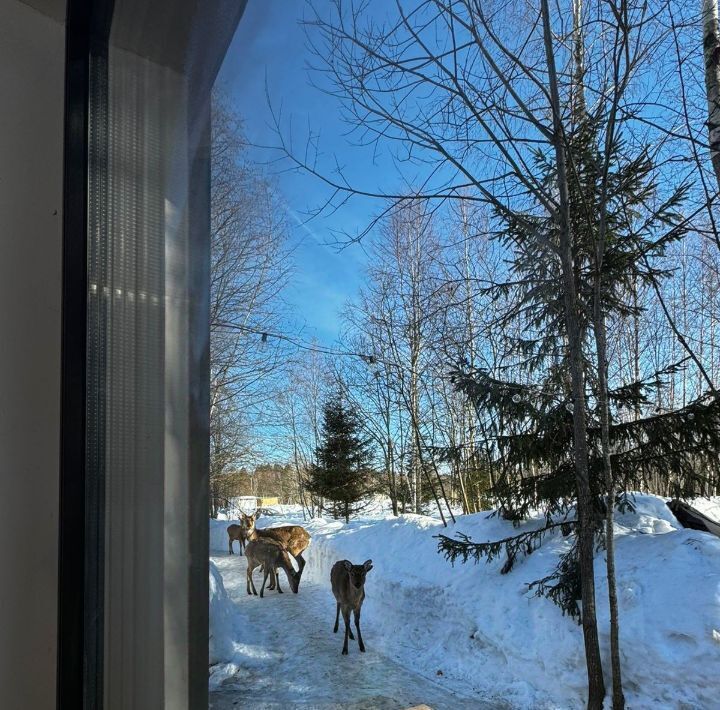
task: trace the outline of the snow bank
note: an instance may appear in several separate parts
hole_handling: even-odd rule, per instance
[[[546,544],[504,576],[499,574],[503,558],[488,564],[457,564],[454,569],[436,552],[436,534],[464,532],[477,541],[498,539],[518,531],[505,521],[478,514],[459,518],[457,524],[445,531],[439,521],[425,516],[357,520],[348,525],[317,519],[304,524],[313,536],[304,577],[329,585],[330,568],[336,560],[346,558],[357,564],[372,558],[374,567],[368,576],[362,622],[372,646],[424,675],[465,690],[473,689],[487,699],[505,699],[517,708],[570,708],[584,705],[586,686],[581,628],[548,600],[533,597],[526,584],[550,573],[568,542],[560,535],[548,538]],[[619,515],[616,528],[618,577],[624,681],[629,708],[716,708],[720,667],[720,538],[682,528],[659,496],[637,495],[637,512]],[[607,591],[604,579],[604,553],[596,556],[598,613],[605,670],[610,672]],[[525,526],[537,525],[532,519]]]
[[[209,685],[211,689],[215,688],[225,679],[232,676],[237,670],[237,666],[233,661],[235,654],[235,639],[239,637],[234,606],[227,594],[220,573],[211,560],[209,575],[209,660],[210,670]]]
[[[215,565],[210,561],[209,582],[209,596],[210,622],[209,635],[210,639],[209,648],[209,663],[213,665],[232,656],[233,646],[231,630],[234,613],[233,605],[227,594],[220,574]]]
[[[687,502],[694,508],[708,517],[720,523],[720,496],[708,498],[697,498]]]
[[[239,525],[240,521],[236,519],[210,519],[210,533],[209,548],[211,553],[228,552],[228,537],[227,530],[228,526],[234,523]],[[239,543],[235,542],[233,546],[234,552],[238,552]]]
[[[262,648],[262,642],[254,638],[250,638],[242,623],[237,609],[227,593],[220,572],[211,560],[209,579],[210,588],[209,615],[209,690],[214,690],[224,681],[236,675],[241,668],[247,668],[250,664],[261,669],[271,655]],[[245,574],[243,574],[243,591]]]

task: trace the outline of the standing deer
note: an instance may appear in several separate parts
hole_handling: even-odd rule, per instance
[[[337,633],[338,629],[340,612],[342,611],[345,627],[345,634],[342,655],[348,655],[348,638],[355,640],[350,627],[350,612],[353,611],[355,627],[357,631],[359,650],[365,653],[365,648],[362,638],[360,627],[360,620],[361,608],[365,597],[364,586],[367,573],[373,566],[371,560],[367,560],[361,565],[353,565],[349,560],[344,560],[334,563],[331,572],[331,582],[332,590],[337,602],[335,623],[333,631]]]
[[[229,553],[230,555],[234,554],[232,544],[236,539],[240,544],[240,555],[242,555],[246,545],[247,535],[247,530],[244,521],[241,521],[241,524],[232,524],[227,527],[227,531],[229,540]]]
[[[262,565],[264,573],[263,583],[260,592],[260,597],[264,597],[264,590],[268,577],[272,575],[276,577],[276,584],[278,593],[283,593],[280,587],[280,581],[276,571],[279,567],[284,569],[292,591],[297,594],[300,574],[295,571],[289,556],[287,552],[281,544],[272,540],[256,540],[249,541],[246,548],[247,568],[246,576],[247,582],[247,593],[258,595],[252,577],[252,573],[256,567]]]
[[[259,540],[274,540],[283,546],[298,563],[298,584],[306,562],[301,553],[309,546],[311,537],[305,529],[298,525],[291,525],[272,528],[258,529],[255,524],[260,513],[257,512],[249,516],[242,514],[242,522],[245,527],[246,539],[250,541]],[[274,574],[269,589],[274,589]]]

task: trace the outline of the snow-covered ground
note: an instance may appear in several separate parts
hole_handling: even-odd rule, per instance
[[[436,710],[462,707],[574,708],[583,706],[586,686],[581,628],[550,602],[528,594],[527,583],[550,573],[567,542],[561,535],[548,539],[544,546],[504,575],[498,574],[504,560],[451,567],[436,551],[436,534],[464,532],[477,541],[502,538],[515,531],[509,522],[481,514],[461,517],[447,532],[438,520],[426,516],[372,517],[345,523],[315,519],[304,524],[313,536],[299,595],[270,593],[265,599],[245,595],[244,557],[227,555],[226,521],[211,521],[211,554],[217,567],[211,570],[211,683],[214,708],[234,707],[400,708],[424,701]],[[648,708],[720,708],[720,538],[681,527],[660,497],[637,495],[637,511],[618,516],[616,528],[623,676],[629,710]],[[342,636],[332,634],[334,607],[328,575],[334,561],[345,558],[357,564],[371,558],[374,566],[368,576],[362,624],[368,651],[364,656],[351,644],[349,657],[341,657]],[[603,553],[597,555],[599,625],[606,672],[609,668],[608,616]],[[298,522],[297,517],[261,517],[259,526]],[[720,498],[694,505],[714,517],[720,509]]]
[[[213,555],[213,571],[227,579],[225,602],[220,602],[223,593],[215,594],[211,609],[219,607],[221,624],[212,623],[211,658],[216,661],[223,652],[227,661],[213,666],[210,681],[210,707],[214,710],[249,708],[260,710],[296,708],[348,708],[372,710],[408,708],[424,702],[433,708],[451,708],[461,710],[478,710],[510,707],[499,703],[484,703],[469,694],[464,696],[446,688],[434,678],[426,679],[378,651],[375,637],[363,628],[363,636],[368,651],[362,655],[352,641],[349,656],[341,656],[343,634],[332,634],[336,604],[327,585],[303,578],[298,595],[290,593],[282,572],[281,584],[285,593],[267,592],[264,599],[246,595],[245,577],[246,561],[242,556]],[[228,601],[235,609],[234,615],[226,616]]]

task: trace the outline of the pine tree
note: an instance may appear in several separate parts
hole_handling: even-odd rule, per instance
[[[320,444],[316,450],[316,461],[310,469],[307,489],[320,499],[332,502],[323,506],[336,518],[343,517],[349,523],[349,517],[363,508],[363,499],[373,492],[371,462],[373,455],[368,440],[362,436],[360,423],[356,411],[337,394],[326,402],[323,408],[323,418]]]

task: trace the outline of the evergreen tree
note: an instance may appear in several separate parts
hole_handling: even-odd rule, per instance
[[[344,517],[349,523],[349,517],[363,508],[362,500],[373,491],[371,466],[372,454],[368,440],[362,437],[360,424],[356,411],[339,395],[335,395],[323,406],[323,418],[320,444],[316,450],[316,461],[310,469],[307,490],[322,500],[331,502],[330,506],[324,505],[325,510],[331,512],[334,518]]]
[[[661,413],[650,408],[652,397],[683,364],[674,363],[637,381],[610,386],[609,382],[605,324],[641,314],[633,293],[640,283],[654,288],[668,273],[659,267],[668,245],[686,236],[686,221],[679,212],[687,190],[682,184],[663,197],[650,146],[628,146],[617,128],[609,140],[608,117],[582,109],[574,109],[566,133],[568,208],[586,391],[583,401],[591,498],[589,525],[593,535],[603,541],[602,519],[612,506],[633,506],[628,491],[647,489],[654,478],[667,480],[675,497],[692,497],[713,489],[720,476],[720,400],[712,390],[679,410]],[[495,431],[493,444],[498,472],[491,493],[505,518],[519,522],[537,507],[545,513],[546,523],[539,529],[483,544],[440,536],[440,549],[451,559],[492,559],[504,553],[507,559],[502,571],[508,573],[518,558],[535,550],[549,533],[573,534],[574,543],[552,574],[532,585],[578,619],[580,593],[577,490],[573,474],[574,442],[573,414],[579,405],[570,389],[569,336],[562,308],[563,291],[556,248],[559,241],[556,216],[537,207],[528,211],[497,215],[503,223],[502,237],[513,252],[513,280],[500,290],[515,298],[515,306],[506,317],[508,326],[521,319],[527,327],[510,345],[524,375],[523,382],[511,382],[478,369],[459,368],[455,375],[457,384],[479,411],[493,411],[497,419],[510,423],[510,431]],[[550,185],[557,180],[554,162],[538,150],[536,167]],[[622,707],[622,695],[619,686],[615,706]],[[629,421],[622,414],[646,413]]]
[[[636,382],[601,389],[598,371],[608,363],[598,363],[592,347],[593,314],[599,312],[601,321],[636,314],[630,287],[633,282],[653,284],[668,274],[651,264],[662,257],[668,244],[684,236],[683,221],[677,210],[685,189],[676,190],[664,201],[659,201],[648,150],[631,159],[625,158],[626,147],[619,139],[613,150],[612,170],[603,185],[597,170],[600,124],[589,120],[573,136],[568,151],[575,168],[569,179],[573,222],[573,233],[586,377],[590,387],[587,400],[587,440],[595,532],[600,535],[608,489],[618,488],[615,504],[630,505],[626,491],[647,489],[654,476],[667,480],[675,497],[693,497],[712,490],[720,475],[720,400],[710,391],[680,410],[661,413],[651,409],[652,397],[684,363],[675,363]],[[492,432],[498,472],[491,494],[505,518],[520,521],[535,507],[544,510],[548,524],[539,530],[481,546],[441,536],[441,548],[450,558],[471,556],[492,558],[504,551],[508,556],[504,571],[510,571],[518,555],[532,552],[549,531],[574,529],[576,492],[573,477],[573,399],[570,391],[564,322],[557,262],[552,253],[556,240],[552,218],[525,213],[506,218],[504,238],[514,251],[513,267],[517,276],[512,286],[517,305],[507,317],[508,324],[519,314],[531,324],[512,345],[530,384],[503,380],[481,369],[459,368],[454,381],[479,411],[494,411],[512,430]],[[562,560],[556,574],[537,585],[571,614],[578,617],[577,549],[573,548]],[[607,226],[602,262],[595,258],[597,213],[602,189]],[[646,411],[646,416],[623,422],[622,412]],[[552,165],[538,157],[539,166],[552,179]],[[603,427],[602,399],[606,399],[610,417]],[[603,474],[607,467],[613,477],[610,486]]]

